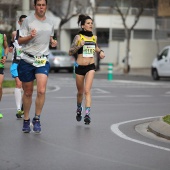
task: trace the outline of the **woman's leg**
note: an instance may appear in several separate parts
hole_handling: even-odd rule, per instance
[[[77,114],[76,117],[77,121],[81,121],[82,117],[81,113],[82,115],[82,109],[83,111],[82,106],[83,97],[84,89],[84,77],[85,76],[81,75],[76,74],[76,80],[77,94],[77,112],[76,110]]]
[[[85,86],[84,90],[85,96],[85,115],[84,120],[85,124],[89,124],[91,120],[90,117],[90,112],[92,100],[91,99],[91,89],[94,77],[94,75],[95,71],[93,70],[91,70],[86,74],[85,79]]]

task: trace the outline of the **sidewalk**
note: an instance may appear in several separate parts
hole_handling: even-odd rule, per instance
[[[162,118],[159,118],[159,119],[149,123],[148,128],[149,131],[160,137],[170,140],[170,125],[168,123],[164,122]]]
[[[150,76],[151,78],[151,69],[149,68],[131,68],[130,72],[126,75],[142,76]],[[125,75],[125,73],[123,73],[123,68],[119,67],[120,66],[116,66],[114,67],[113,65],[113,74],[116,75]],[[108,66],[106,65],[101,65],[100,68],[100,70],[95,73],[98,73],[103,74],[101,73],[107,74],[108,72]]]

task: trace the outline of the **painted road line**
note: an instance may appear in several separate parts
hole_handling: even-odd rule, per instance
[[[147,117],[149,118],[145,118],[133,120],[126,121],[111,125],[111,129],[113,133],[114,133],[118,136],[126,140],[137,143],[151,147],[167,151],[170,151],[170,149],[168,148],[163,147],[156,145],[155,145],[148,143],[138,140],[134,139],[129,137],[119,130],[119,126],[125,124],[137,121],[141,121],[149,119],[157,118],[159,117]]]

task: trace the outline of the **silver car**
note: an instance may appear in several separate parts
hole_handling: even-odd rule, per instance
[[[75,60],[76,59],[72,56],[69,56],[67,52],[58,50],[50,50],[50,53],[48,57],[49,58],[49,62],[51,67],[50,66],[50,71],[54,70],[54,72],[58,72],[60,70],[66,70],[71,73],[73,72],[73,67]]]

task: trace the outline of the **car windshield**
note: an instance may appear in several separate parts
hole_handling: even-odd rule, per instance
[[[52,51],[52,54],[55,56],[67,56],[69,55],[65,52],[61,51]]]

